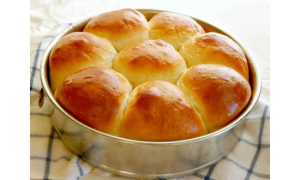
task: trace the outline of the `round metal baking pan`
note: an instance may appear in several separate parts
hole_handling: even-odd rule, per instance
[[[78,155],[84,160],[95,166],[116,174],[128,177],[152,179],[157,178],[172,178],[194,173],[200,169],[211,165],[217,162],[233,150],[238,141],[244,127],[246,115],[252,110],[260,95],[261,91],[261,77],[255,62],[247,51],[237,40],[227,33],[216,27],[204,21],[191,17],[204,28],[206,32],[216,32],[228,36],[240,45],[245,52],[248,62],[250,74],[250,82],[252,90],[252,96],[248,105],[238,117],[228,125],[217,131],[203,136],[185,140],[164,142],[151,142],[132,140],[119,137],[107,134],[94,129],[82,123],[66,111],[60,105],[55,99],[49,85],[49,74],[48,60],[52,49],[57,42],[64,36],[72,32],[81,31],[87,23],[92,17],[79,22],[61,32],[50,44],[46,50],[41,63],[40,73],[42,86],[40,102],[45,98],[50,102],[46,104],[52,107],[52,112],[50,118],[53,126],[66,146],[74,153]],[[150,9],[136,9],[140,12],[143,13],[148,20],[156,14],[165,11]]]

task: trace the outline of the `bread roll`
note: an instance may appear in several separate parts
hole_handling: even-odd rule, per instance
[[[83,31],[92,33],[100,37],[104,37],[111,41],[111,42],[118,52],[126,47],[135,43],[141,41],[149,39],[149,30],[148,23],[144,15],[137,11],[132,9],[123,9],[104,13],[91,19],[85,27]]]
[[[132,87],[124,76],[116,72],[109,68],[99,67],[92,67],[80,71],[67,77],[58,88],[55,94],[56,100],[71,114],[76,118],[85,124],[91,127],[106,133],[117,135],[120,121],[123,117],[123,115]]]
[[[149,22],[150,32],[150,39],[160,39],[171,44],[178,51],[184,42],[191,38],[193,36],[197,34],[201,34],[205,33],[204,29],[194,20],[191,18],[187,16],[175,13],[167,12],[163,12],[158,14],[151,18]]]
[[[125,76],[134,88],[140,84],[150,80],[164,80],[169,82],[174,83],[179,79],[184,70],[186,70],[186,66],[185,62],[178,52],[169,44],[161,40],[146,40],[146,41],[139,43],[133,45],[126,48],[119,53],[114,61],[113,65],[113,69],[119,72]]]
[[[51,89],[54,93],[57,88],[63,81],[66,77],[80,70],[88,67],[97,66],[111,67],[113,60],[117,54],[116,50],[114,48],[108,40],[101,38],[89,33],[79,32],[75,32],[62,37],[60,40],[54,47],[51,53],[49,61]]]
[[[132,94],[130,96],[128,105],[125,112],[124,118],[121,122],[120,127],[120,136],[126,138],[147,141],[166,141],[188,139],[206,134],[206,128],[203,122],[197,113],[180,89],[171,83],[157,80],[158,81],[150,81],[142,84],[133,90]]]
[[[188,97],[197,111],[198,111],[206,125],[209,132],[213,132],[223,127],[229,123],[236,118],[241,111],[245,108],[249,101],[251,96],[251,88],[248,82],[238,73],[232,69],[224,66],[216,65],[197,65],[188,69],[182,76],[177,83],[180,88]]]
[[[199,34],[193,37],[189,40],[184,43],[179,52],[185,60],[188,67],[190,67],[199,64],[218,64],[226,66],[231,68],[239,72],[248,82],[249,76],[247,60],[243,51],[239,45],[232,40],[226,36],[216,33],[211,32],[204,34]]]

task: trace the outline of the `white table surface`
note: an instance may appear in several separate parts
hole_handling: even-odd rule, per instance
[[[265,0],[241,0],[237,1],[229,0],[225,1],[211,0],[200,0],[196,1],[182,0],[178,1],[164,0],[154,0],[150,1],[140,0],[124,0],[120,1],[112,0],[108,1],[104,0],[90,0],[86,1],[64,0],[31,0],[30,9],[30,55],[33,56],[38,45],[42,38],[48,34],[57,24],[64,23],[74,23],[84,18],[106,11],[122,8],[127,8],[160,9],[178,12],[195,17],[208,22],[224,30],[239,40],[250,53],[257,63],[261,73],[263,86],[262,89],[261,99],[270,104],[270,2]],[[82,179],[96,179],[98,175],[90,173]],[[103,177],[100,179],[121,179],[121,177]]]

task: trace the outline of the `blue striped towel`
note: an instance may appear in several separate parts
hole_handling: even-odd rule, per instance
[[[31,179],[67,179],[71,180],[86,179],[89,173],[95,174],[100,177],[116,177],[112,174],[94,167],[89,164],[84,162],[78,157],[70,152],[63,144],[58,135],[52,127],[49,119],[50,109],[47,104],[49,103],[46,98],[42,109],[37,106],[38,97],[38,93],[41,87],[39,72],[40,63],[44,50],[57,34],[72,24],[60,24],[47,36],[46,36],[38,46],[35,54],[31,57],[30,76],[30,163],[30,173]],[[182,179],[227,180],[239,180],[243,179],[250,180],[270,179],[270,126],[269,105],[260,100],[257,104],[252,112],[248,115],[244,130],[238,144],[232,152],[218,163],[208,168],[203,169],[195,174],[175,179]]]

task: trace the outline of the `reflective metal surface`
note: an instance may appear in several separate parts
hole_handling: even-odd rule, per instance
[[[236,145],[241,134],[245,123],[245,116],[252,110],[258,99],[261,91],[261,78],[257,67],[254,61],[246,50],[232,37],[228,34],[210,24],[194,18],[207,32],[217,32],[228,36],[238,43],[244,50],[249,63],[250,73],[250,81],[252,89],[252,96],[250,102],[243,112],[231,123],[225,127],[217,131],[204,136],[186,140],[165,142],[150,142],[130,140],[103,133],[87,126],[79,121],[62,108],[55,100],[49,85],[48,66],[48,60],[51,50],[61,37],[69,33],[77,31],[81,31],[90,18],[88,18],[76,24],[60,33],[50,44],[46,51],[41,64],[41,79],[44,93],[40,94],[44,97],[39,100],[40,102],[44,98],[49,98],[53,110],[51,116],[51,122],[67,147],[74,153],[79,155],[86,161],[93,165],[113,173],[129,177],[154,179],[152,178],[171,178],[185,175],[193,173],[202,168],[213,164],[229,153]],[[148,20],[157,13],[163,11],[155,10],[137,10],[145,15]]]

